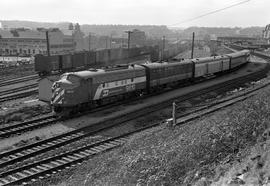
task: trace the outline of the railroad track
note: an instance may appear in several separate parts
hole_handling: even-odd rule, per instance
[[[36,83],[28,85],[22,87],[12,88],[14,89],[5,90],[0,92],[0,96],[5,96],[3,95],[9,94],[16,93],[20,91],[24,91],[30,89],[35,88],[39,85]]]
[[[12,93],[5,95],[0,96],[0,103],[3,102],[7,101],[21,98],[25,97],[35,94],[39,93],[38,92],[38,88],[31,88],[23,91]]]
[[[91,126],[86,127],[69,132],[44,140],[28,145],[11,150],[0,154],[0,169],[23,161],[33,157],[47,152],[72,143],[100,132],[115,126],[139,117],[141,117],[161,109],[167,106],[171,106],[171,102],[175,100],[175,98],[169,101],[169,103],[162,103],[147,107],[146,109],[141,109],[133,113],[129,113],[124,116],[123,115],[109,120],[111,121],[97,123]],[[198,91],[193,94],[182,96],[177,101],[184,101],[200,95],[208,93],[215,90],[220,90],[225,89],[232,86],[237,86],[237,82],[239,83],[250,78],[246,76],[244,77],[238,78],[238,81],[234,80],[228,82],[221,85],[214,86],[210,88],[207,88],[199,92]],[[14,181],[9,175],[15,172],[11,173],[0,174],[0,183],[7,184],[8,182],[13,184],[12,180]],[[258,78],[261,77],[262,72],[256,72]],[[30,179],[28,174],[25,174],[24,179]],[[21,178],[16,177],[16,181]]]
[[[143,130],[157,126],[161,124],[160,122],[156,122],[141,127],[134,130],[130,132],[113,137],[105,139],[100,140],[91,144],[76,148],[69,151],[54,156],[48,157],[38,161],[16,168],[0,173],[0,185],[26,184],[30,181],[32,182],[38,179],[42,179],[51,175],[61,170],[68,168],[73,165],[77,164],[93,156],[111,149],[118,147],[126,142],[129,135],[139,132]],[[256,91],[260,89],[269,85],[270,84],[265,84],[254,89],[246,92],[240,95],[234,96],[215,102],[203,107],[193,111],[180,116],[177,120],[177,125],[180,125],[196,119],[205,115],[226,107],[233,104],[244,100],[254,95]]]
[[[54,123],[58,121],[58,119],[55,119],[53,115],[51,115],[44,117],[35,119],[33,120],[27,121],[20,123],[18,123],[11,125],[4,126],[0,127],[0,138],[8,137],[12,135],[20,134],[23,132],[39,128]]]
[[[18,83],[27,81],[32,80],[37,80],[39,79],[38,75],[30,75],[32,76],[27,76],[19,78],[12,79],[1,81],[0,82],[0,86],[4,86]]]

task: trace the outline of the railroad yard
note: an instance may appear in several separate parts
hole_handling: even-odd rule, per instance
[[[225,73],[198,78],[192,82],[184,82],[179,85],[124,100],[103,105],[94,109],[80,112],[69,118],[62,118],[56,117],[50,104],[40,101],[38,95],[38,84],[41,77],[32,73],[11,76],[0,81],[0,100],[1,104],[0,113],[0,185],[138,185],[189,185],[203,185],[229,183],[233,184],[245,180],[238,173],[232,166],[234,162],[246,157],[250,149],[255,142],[250,136],[257,138],[262,132],[265,126],[260,126],[258,122],[269,122],[262,119],[252,123],[254,117],[259,117],[260,113],[255,112],[264,109],[270,105],[269,100],[269,59],[251,55],[250,62]],[[199,58],[210,56],[210,48],[196,49],[194,57]],[[216,51],[220,56],[236,51],[231,48],[222,46]],[[172,116],[172,103],[176,104],[176,126],[173,125]],[[190,51],[180,52],[176,59],[188,58]],[[265,111],[261,115],[270,119]],[[251,183],[259,182],[257,179]]]

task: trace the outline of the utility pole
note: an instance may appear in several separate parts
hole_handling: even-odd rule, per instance
[[[49,31],[46,31],[46,35],[47,49],[47,55],[50,56],[50,52],[49,39]]]
[[[162,60],[164,60],[165,48],[165,36],[163,36],[162,39]]]
[[[91,50],[91,33],[89,31],[89,53]]]
[[[193,31],[192,38],[192,44],[191,55],[191,59],[193,59],[194,47],[194,43],[195,33]]]
[[[108,36],[104,36],[106,37],[106,50],[108,47]]]
[[[110,35],[110,50],[112,47],[112,32]]]
[[[128,35],[128,51],[130,48],[130,34],[134,32],[131,31],[125,31]]]

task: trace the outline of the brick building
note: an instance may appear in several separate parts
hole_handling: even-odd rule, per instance
[[[42,28],[38,28],[34,30],[23,28],[19,28],[7,30],[0,29],[0,55],[26,55],[33,56],[36,54],[47,54],[47,50],[46,33],[47,29],[49,31],[49,35],[50,51],[51,55],[57,54],[68,53],[82,50],[83,35],[79,28],[78,23],[73,30],[73,27],[66,30],[60,30],[57,28],[52,28],[48,29]]]

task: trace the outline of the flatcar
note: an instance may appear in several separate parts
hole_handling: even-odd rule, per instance
[[[78,110],[92,108],[110,102],[114,102],[120,99],[127,99],[132,96],[136,96],[149,93],[169,86],[176,85],[184,81],[192,81],[195,79],[210,75],[224,72],[235,69],[247,63],[250,57],[250,53],[247,49],[236,53],[219,56],[186,60],[178,62],[166,63],[153,63],[138,65],[131,65],[123,69],[108,69],[88,70],[77,72],[66,73],[61,76],[60,80],[55,82],[52,88],[53,94],[51,102],[55,112],[62,113],[77,112]]]

